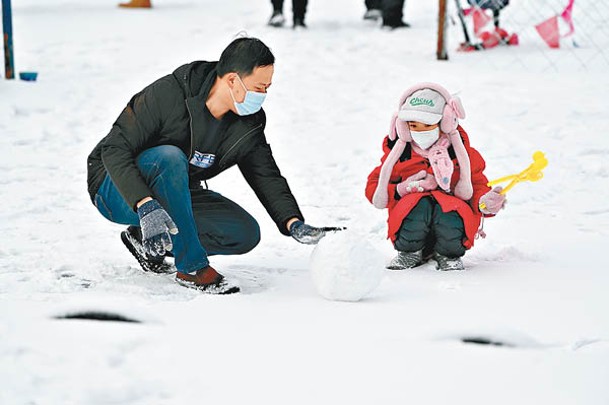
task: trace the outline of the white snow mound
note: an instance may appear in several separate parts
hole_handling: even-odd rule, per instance
[[[384,259],[381,253],[369,243],[363,235],[347,231],[327,235],[315,248],[310,259],[310,268],[313,281],[319,294],[326,299],[344,301],[358,301],[372,292],[379,284],[384,274]]]

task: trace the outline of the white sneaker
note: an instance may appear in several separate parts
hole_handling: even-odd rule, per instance
[[[269,26],[278,27],[283,27],[285,23],[285,18],[281,12],[277,11],[275,11],[271,17],[268,23]]]
[[[364,20],[374,20],[374,21],[378,20],[382,18],[382,14],[381,10],[377,9],[369,9],[371,10],[367,10],[363,17]]]

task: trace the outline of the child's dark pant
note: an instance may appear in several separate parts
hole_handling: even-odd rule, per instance
[[[439,204],[432,197],[423,197],[403,221],[394,244],[397,251],[414,252],[424,248],[427,254],[433,252],[449,257],[460,257],[464,255],[465,249],[462,243],[464,236],[464,225],[461,217],[455,211],[443,212]]]

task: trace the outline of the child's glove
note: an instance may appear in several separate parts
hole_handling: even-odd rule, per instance
[[[396,189],[399,195],[403,196],[410,193],[419,192],[429,191],[434,190],[438,187],[438,185],[434,176],[422,169],[421,171],[409,177],[405,180],[397,185]]]
[[[505,206],[506,200],[506,196],[500,193],[503,188],[499,186],[493,189],[485,194],[481,197],[479,203],[480,205],[484,204],[484,208],[480,208],[480,212],[486,215],[495,215]]]

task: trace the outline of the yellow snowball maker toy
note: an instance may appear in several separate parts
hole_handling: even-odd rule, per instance
[[[518,183],[526,181],[536,182],[542,178],[543,174],[542,170],[549,164],[543,152],[537,150],[533,155],[533,163],[520,173],[506,176],[497,179],[489,182],[487,186],[491,186],[511,180],[507,186],[500,191],[500,194],[505,194]],[[482,209],[486,208],[485,204],[481,203],[479,207]]]

